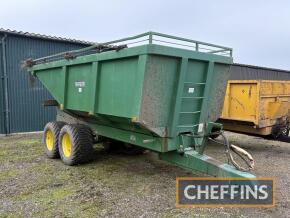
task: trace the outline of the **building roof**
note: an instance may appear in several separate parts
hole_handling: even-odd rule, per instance
[[[265,67],[261,66],[251,65],[239,63],[235,63],[232,65],[238,66],[251,68],[263,70],[275,71],[278,72],[276,71],[281,72],[290,73],[290,70],[281,69],[273,68]]]
[[[67,42],[79,44],[90,45],[94,44],[94,42],[92,42],[67,38],[60,37],[47,35],[34,33],[20,31],[12,30],[8,29],[0,28],[0,33],[8,34],[19,35],[26,37],[38,38],[41,39],[57,41]]]

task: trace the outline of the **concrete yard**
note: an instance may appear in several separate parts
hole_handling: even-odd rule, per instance
[[[95,160],[88,164],[72,167],[66,166],[59,160],[52,160],[45,157],[40,134],[18,135],[0,138],[0,217],[100,217],[224,217],[290,217],[290,163],[290,143],[267,140],[257,137],[226,132],[233,144],[239,145],[247,150],[254,156],[256,163],[255,174],[260,177],[276,177],[276,207],[267,209],[209,208],[175,209],[175,177],[180,176],[205,176],[198,173],[192,173],[158,160],[155,154],[149,152],[143,155],[133,156],[128,156],[117,154],[106,154],[100,145],[96,145]],[[224,148],[219,145],[209,145],[206,154],[225,162]]]

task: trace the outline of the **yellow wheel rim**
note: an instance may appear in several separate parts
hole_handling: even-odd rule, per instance
[[[71,155],[72,146],[69,134],[67,133],[65,133],[62,138],[62,147],[63,153],[65,157],[70,157]]]
[[[53,134],[51,130],[47,130],[45,139],[46,141],[46,145],[48,150],[51,151],[53,150],[54,141],[53,136]]]

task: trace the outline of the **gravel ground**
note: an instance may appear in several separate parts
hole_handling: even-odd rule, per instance
[[[275,177],[277,185],[276,192],[276,207],[269,209],[207,208],[179,209],[175,208],[175,177],[180,176],[204,176],[196,172],[192,173],[158,160],[156,155],[152,153],[137,156],[111,155],[104,153],[101,146],[96,146],[95,160],[91,163],[74,167],[64,166],[60,160],[51,160],[46,158],[41,140],[41,135],[37,134],[8,136],[0,138],[0,217],[127,217],[233,217],[290,217],[290,163],[290,144],[288,143],[266,140],[256,137],[226,132],[228,136],[233,143],[247,149],[254,156],[256,163],[255,175],[263,177]],[[206,153],[220,160],[225,160],[222,146],[208,145]]]

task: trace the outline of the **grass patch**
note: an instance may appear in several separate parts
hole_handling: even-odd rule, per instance
[[[41,143],[41,141],[36,139],[25,139],[23,140],[22,140],[15,142],[19,145],[30,145],[37,144]]]
[[[100,145],[95,145],[96,153],[95,160],[91,163],[72,167],[64,165],[61,160],[52,160],[47,158],[44,153],[44,146],[41,142],[41,135],[22,135],[0,138],[0,217],[201,217],[240,217],[244,214],[254,217],[258,216],[249,210],[217,208],[211,209],[175,209],[175,176],[194,176],[194,174],[157,160],[156,155],[148,154],[139,156],[109,155],[105,153]],[[269,156],[278,164],[284,167],[283,174],[275,170],[267,170],[273,166],[271,161],[265,161],[262,169],[277,173],[276,177],[283,175],[282,179],[284,185],[289,181],[287,174],[289,167],[283,163],[286,153]],[[217,146],[208,146],[213,155],[222,158],[221,148]],[[271,215],[285,217],[288,208],[284,206],[285,214],[273,214],[261,210],[261,216]],[[259,154],[260,150],[253,150],[254,156]],[[288,186],[285,185],[285,196],[287,196]],[[265,159],[265,155],[260,154],[261,158]],[[288,199],[284,198],[283,203]],[[259,172],[261,176],[264,172]]]
[[[13,179],[15,177],[20,173],[19,170],[13,169],[15,170],[5,170],[0,172],[0,182],[4,182],[8,180]]]

